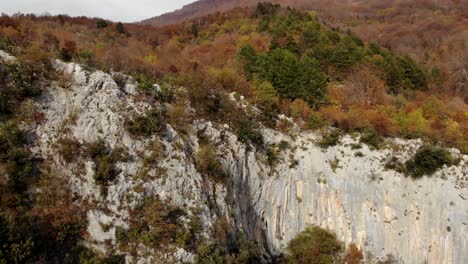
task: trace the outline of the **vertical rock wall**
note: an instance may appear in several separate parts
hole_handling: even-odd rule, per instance
[[[466,187],[468,180],[467,156],[461,156],[455,149],[453,155],[463,157],[458,166],[445,167],[433,176],[414,180],[391,170],[384,170],[385,161],[394,154],[404,162],[421,145],[420,141],[393,140],[390,147],[375,152],[363,144],[362,149],[353,150],[349,144],[358,142],[346,136],[341,145],[322,150],[313,143],[316,135],[308,133],[297,135],[294,139],[273,131],[266,130],[264,135],[268,142],[279,144],[281,140],[289,141],[290,148],[281,154],[282,160],[271,171],[259,154],[239,146],[234,137],[227,139],[224,147],[231,150],[225,160],[232,176],[237,222],[253,237],[264,240],[273,254],[278,253],[283,250],[289,240],[309,224],[317,225],[335,231],[339,239],[347,243],[355,243],[366,252],[372,253],[374,257],[382,259],[391,253],[400,263],[468,263],[468,191]]]

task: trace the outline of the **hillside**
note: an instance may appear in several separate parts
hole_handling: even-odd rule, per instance
[[[463,78],[465,51],[454,46],[440,54],[424,48],[431,60],[421,61],[417,53],[405,53],[359,37],[356,33],[324,22],[319,13],[263,3],[253,8],[236,8],[177,24],[158,27],[138,24],[124,24],[84,17],[17,15],[0,17],[0,263],[318,263],[359,263],[363,260],[373,263],[466,263],[468,175],[468,106],[465,99]],[[458,58],[453,69],[450,63],[438,64],[443,53]],[[457,18],[450,22],[458,39],[463,21]]]
[[[460,14],[466,15],[466,8],[461,1],[439,1],[417,0],[403,1],[387,0],[381,1],[377,0],[365,1],[360,0],[348,1],[307,0],[273,0],[268,2],[306,10],[317,10],[324,16],[341,19],[358,18],[369,18],[385,15],[382,11],[392,11],[389,9],[394,9],[407,8],[419,10],[429,9],[436,10],[442,10],[446,13],[454,12]],[[142,24],[162,25],[177,24],[196,17],[199,17],[218,12],[224,12],[237,7],[255,7],[258,3],[265,2],[260,0],[199,0],[184,6],[180,9],[141,21]]]
[[[468,26],[468,6],[461,1],[454,0],[444,1],[420,0],[399,1],[395,0],[349,1],[298,0],[276,0],[271,2],[304,10],[315,10],[322,22],[326,23],[330,26],[352,31],[353,33],[367,41],[375,41],[387,48],[406,54],[421,63],[428,64],[439,69],[443,76],[450,76],[451,80],[444,83],[448,88],[448,92],[456,92],[468,101],[468,82],[466,76],[468,65],[466,55],[468,51],[467,34],[465,30]],[[198,23],[202,16],[226,11],[236,7],[248,7],[253,9],[261,0],[201,0],[185,6],[179,10],[142,21],[142,24],[161,26],[180,23],[190,19],[198,18]]]

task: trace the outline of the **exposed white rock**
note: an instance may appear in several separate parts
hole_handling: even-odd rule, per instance
[[[252,236],[266,240],[274,254],[283,250],[289,240],[309,224],[317,225],[335,231],[340,239],[347,243],[354,242],[366,252],[370,252],[381,259],[390,253],[403,263],[468,263],[468,201],[468,192],[466,188],[468,180],[468,156],[463,156],[459,166],[444,167],[431,178],[427,177],[417,180],[413,180],[394,171],[384,169],[384,161],[398,151],[391,149],[373,151],[365,146],[357,151],[346,145],[354,141],[349,137],[345,138],[342,145],[322,150],[313,143],[314,134],[306,133],[296,135],[294,139],[274,131],[268,130],[263,134],[268,142],[275,143],[285,140],[290,143],[291,149],[283,153],[283,161],[278,163],[272,176],[270,169],[262,164],[253,152],[248,152],[235,141],[225,142],[224,148],[231,149],[235,155],[226,157],[227,165],[230,169],[236,197],[236,218]],[[395,141],[395,147],[401,149],[398,154],[405,160],[422,143],[417,141]],[[297,166],[290,167],[290,154],[298,162]],[[358,151],[362,152],[363,158],[353,155]]]
[[[152,106],[138,99],[134,83],[128,83],[120,89],[110,75],[102,72],[88,72],[76,64],[67,64],[56,61],[56,67],[72,76],[70,88],[50,87],[38,104],[45,117],[44,122],[36,127],[37,145],[32,149],[36,154],[49,159],[70,178],[70,184],[74,193],[93,205],[88,212],[90,244],[104,251],[106,240],[115,245],[115,226],[128,227],[128,210],[146,195],[156,195],[184,208],[200,207],[204,236],[208,237],[218,216],[210,211],[206,200],[215,199],[219,215],[226,215],[230,206],[233,210],[235,223],[251,237],[264,241],[272,255],[283,251],[288,241],[309,224],[318,225],[335,231],[340,239],[347,243],[353,242],[376,257],[392,254],[403,263],[468,263],[468,192],[466,187],[468,181],[467,156],[463,156],[458,166],[445,167],[432,177],[413,180],[393,171],[384,169],[384,161],[394,154],[404,162],[422,142],[396,139],[392,142],[394,148],[375,151],[364,145],[362,149],[354,150],[348,145],[356,141],[349,137],[343,138],[343,144],[323,150],[313,143],[319,136],[313,133],[299,133],[293,137],[268,129],[263,130],[265,141],[270,144],[289,141],[289,148],[281,153],[281,159],[273,169],[266,165],[265,155],[240,142],[227,126],[216,127],[209,122],[194,121],[194,131],[201,130],[214,142],[230,178],[227,187],[206,182],[196,170],[189,149],[195,150],[198,146],[195,134],[182,138],[168,125],[164,135],[158,135],[166,150],[158,165],[164,172],[162,176],[142,179],[137,176],[142,167],[142,160],[138,153],[145,153],[150,142],[158,138],[134,139],[124,129],[124,118],[133,112],[142,112]],[[125,147],[132,159],[118,164],[120,173],[104,198],[93,180],[93,162],[78,155],[72,163],[65,164],[54,149],[54,143],[63,136],[73,137],[81,143],[92,142],[101,137],[112,149],[118,146]],[[175,249],[175,253],[168,257],[177,262],[194,261],[194,255],[182,249]],[[154,258],[141,256],[136,263],[152,263]],[[362,157],[354,155],[360,150]],[[127,262],[134,260],[128,255]],[[158,174],[154,170],[150,175]]]
[[[67,64],[57,61],[55,67],[71,77],[71,85],[67,88],[56,86],[48,88],[38,103],[45,118],[43,123],[38,125],[35,131],[37,135],[37,144],[32,150],[39,155],[52,158],[55,165],[66,175],[70,175],[70,183],[72,191],[83,200],[91,201],[94,206],[87,213],[88,222],[89,244],[105,252],[107,240],[115,245],[115,226],[127,227],[128,211],[146,196],[157,196],[183,208],[201,208],[201,219],[207,231],[215,222],[216,216],[212,216],[206,204],[207,194],[199,187],[204,184],[201,175],[196,171],[189,155],[182,149],[177,148],[175,142],[181,138],[169,125],[163,143],[166,150],[159,166],[164,173],[161,177],[139,178],[138,174],[142,167],[142,160],[138,154],[147,152],[146,148],[154,138],[146,139],[134,139],[124,129],[124,119],[134,112],[141,112],[150,108],[149,104],[138,100],[134,93],[135,89],[134,84],[127,83],[123,89],[119,88],[110,75],[99,71],[91,73],[86,71],[79,65],[71,63]],[[83,158],[77,153],[76,160],[69,164],[65,164],[54,149],[56,141],[63,137],[74,138],[84,145],[102,138],[110,148],[125,147],[132,158],[127,162],[121,162],[116,165],[120,172],[114,184],[109,186],[106,196],[101,195],[100,190],[94,180],[94,162]],[[179,249],[170,258],[182,261],[193,261],[193,254]],[[154,263],[152,258],[141,258],[137,263]],[[218,198],[221,202],[226,192],[218,192]],[[107,230],[103,230],[103,226],[107,226]]]
[[[17,59],[13,56],[12,56],[5,52],[1,50],[0,51],[0,60],[2,60],[8,62],[14,61]]]

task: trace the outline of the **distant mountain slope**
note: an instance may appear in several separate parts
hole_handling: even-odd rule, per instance
[[[342,19],[366,19],[384,15],[390,13],[396,6],[408,9],[426,9],[434,11],[441,10],[445,13],[451,13],[455,11],[463,16],[467,14],[467,8],[462,1],[456,0],[439,1],[429,0],[408,0],[404,1],[398,0],[349,0],[345,1],[335,0],[271,0],[268,2],[277,3],[283,6],[289,6],[301,9],[313,9],[319,11],[321,16]],[[217,12],[222,12],[237,7],[251,7],[260,2],[267,2],[264,0],[200,0],[184,6],[180,9],[158,16],[141,21],[142,24],[157,25],[163,25],[176,24],[192,18],[198,17]]]
[[[232,8],[238,6],[250,6],[260,1],[254,0],[236,0],[232,1],[226,0],[200,0],[184,6],[180,9],[155,17],[151,18],[141,21],[142,24],[163,25],[173,24],[181,22],[187,19],[205,15],[219,11],[224,11]]]
[[[348,30],[367,41],[375,41],[383,46],[408,55],[420,63],[431,65],[438,65],[434,72],[443,71],[445,76],[450,76],[450,80],[443,85],[456,93],[468,102],[468,81],[465,74],[468,64],[466,57],[468,46],[465,30],[468,26],[468,5],[464,5],[465,1],[455,0],[440,1],[428,0],[348,0],[344,1],[336,0],[271,0],[270,2],[277,3],[283,6],[289,6],[302,10],[315,10],[321,21],[332,27],[339,28],[344,31]],[[237,7],[253,7],[265,0],[199,0],[175,11],[142,21],[140,24],[162,26],[176,24],[195,18],[209,15],[218,12],[224,12]]]

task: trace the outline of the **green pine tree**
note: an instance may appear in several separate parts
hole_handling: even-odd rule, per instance
[[[121,34],[125,34],[126,31],[125,30],[123,23],[119,22],[116,24],[116,31]]]
[[[306,56],[301,60],[300,67],[300,74],[298,80],[297,97],[302,99],[308,103],[312,107],[317,107],[321,105],[326,102],[327,90],[327,80],[325,75],[322,71],[319,62],[315,59]]]
[[[257,54],[255,50],[250,44],[246,44],[240,49],[239,54],[239,59],[240,59],[243,66],[243,70],[246,75],[247,79],[250,80],[254,77],[253,76],[257,71],[258,67],[257,58]]]

